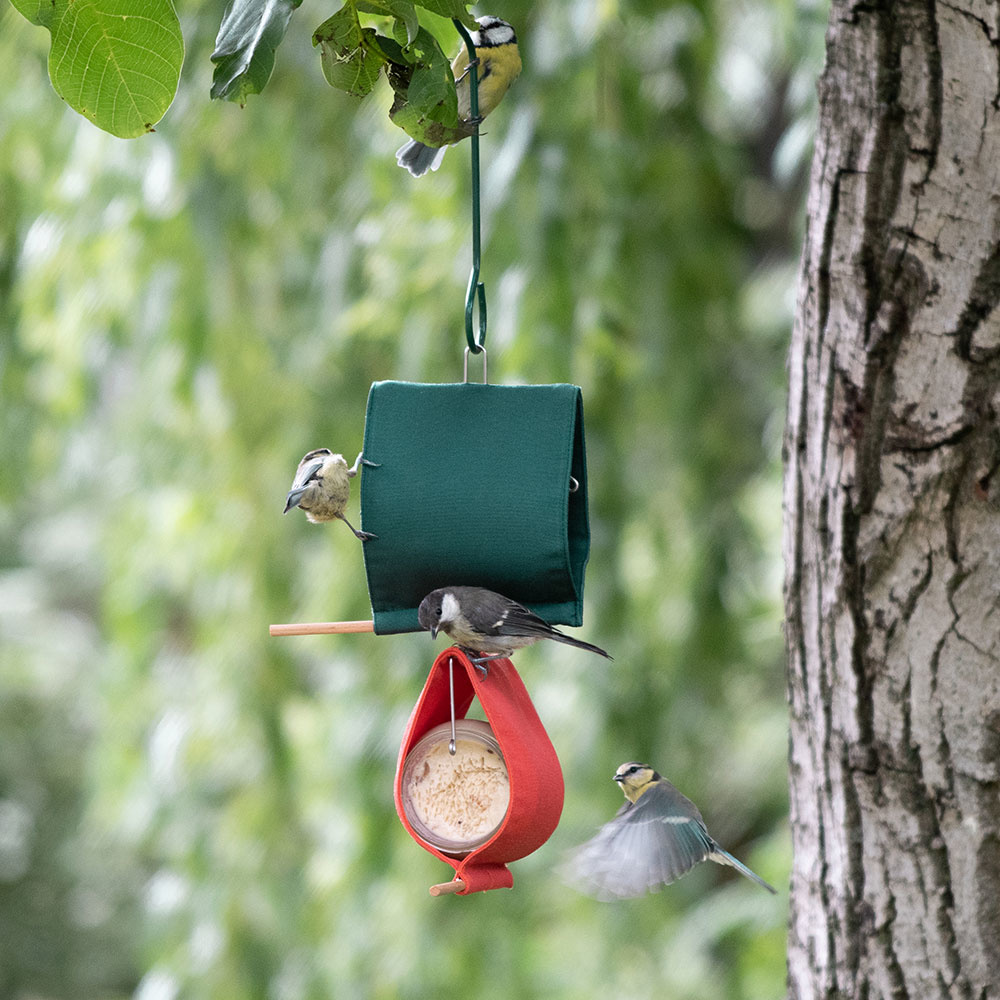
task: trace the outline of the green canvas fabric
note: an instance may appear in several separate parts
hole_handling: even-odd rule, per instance
[[[519,601],[552,624],[581,625],[584,576],[590,544],[582,394],[579,387],[566,384],[517,386],[466,383],[424,384],[388,381],[374,383],[369,394],[364,439],[364,458],[378,465],[361,467],[362,528],[379,536],[363,545],[376,634],[418,631],[417,608],[422,598],[437,587],[455,585],[483,586]],[[579,490],[570,494],[570,475],[579,482]]]

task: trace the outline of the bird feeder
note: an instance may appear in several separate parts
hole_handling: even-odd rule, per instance
[[[364,558],[376,634],[418,631],[417,608],[424,595],[442,585],[483,586],[523,603],[552,624],[581,625],[584,573],[590,549],[582,395],[578,386],[563,384],[514,386],[468,383],[426,384],[386,381],[373,384],[368,399],[364,441],[365,464],[361,484],[362,524],[378,537],[364,545]]]
[[[433,895],[455,892],[462,895],[513,886],[513,877],[507,865],[535,851],[552,835],[561,815],[564,793],[563,778],[557,755],[520,678],[510,659],[492,660],[485,678],[458,647],[449,647],[436,658],[402,739],[395,781],[395,805],[402,824],[418,844],[454,869],[454,880],[430,888]],[[429,761],[419,744],[439,727],[454,732],[452,747],[458,749],[461,722],[477,697],[483,709],[490,729],[482,739],[484,762],[474,768],[482,779],[479,789],[447,778],[447,750],[444,745],[429,752],[439,761]],[[423,776],[442,781],[441,797],[450,798],[450,816],[442,817],[443,833],[449,842],[444,847],[414,806]],[[499,796],[507,797],[507,806],[495,827],[467,850],[456,844],[455,823],[469,815],[475,822]],[[431,772],[434,767],[443,768],[443,779]],[[489,758],[494,745],[501,759]],[[417,775],[410,766],[417,753]]]
[[[363,544],[373,621],[271,625],[272,636],[374,631],[382,635],[419,630],[418,605],[428,593],[444,585],[484,586],[521,603],[552,624],[581,626],[584,577],[590,546],[582,393],[575,385],[492,385],[486,380],[486,296],[479,278],[480,238],[478,135],[471,135],[473,267],[466,297],[466,371],[463,383],[429,384],[387,381],[373,383],[368,397],[361,478],[362,526],[376,536]],[[547,840],[558,823],[564,800],[559,758],[510,659],[493,660],[482,675],[461,650],[452,646],[436,658],[402,739],[394,789],[396,808],[405,829],[422,847],[454,869],[454,879],[431,889],[432,894],[481,892],[514,884],[508,864],[533,852]],[[469,353],[483,356],[483,384],[468,382]],[[477,119],[477,73],[470,74],[472,118]],[[477,697],[487,722],[465,719]],[[471,38],[459,20],[453,20],[474,62]],[[478,336],[472,320],[478,304]]]

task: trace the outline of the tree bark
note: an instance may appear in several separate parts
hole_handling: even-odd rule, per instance
[[[790,397],[785,444],[785,558],[793,865],[789,943],[789,996],[796,998],[1000,998],[1000,285],[1000,8],[995,1],[850,3],[834,0],[820,90],[820,124],[812,171],[796,324],[790,354]]]

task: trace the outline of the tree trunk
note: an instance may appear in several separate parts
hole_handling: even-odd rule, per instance
[[[1000,9],[995,1],[849,3],[833,0],[820,93],[820,123],[812,173],[797,315],[790,355],[790,393],[785,460],[786,632],[791,723],[791,822],[794,852],[789,943],[789,996],[796,998],[1000,998],[1000,278]]]

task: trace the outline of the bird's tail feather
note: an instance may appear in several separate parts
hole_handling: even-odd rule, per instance
[[[559,641],[600,655],[610,660],[614,660],[612,656],[600,647],[587,642],[565,634],[553,629],[554,634],[550,637]]]
[[[447,147],[443,146],[438,148],[428,146],[415,140],[410,140],[397,150],[396,159],[398,164],[406,169],[415,177],[421,176],[430,170],[437,170],[440,166]]]
[[[713,844],[713,849],[709,857],[713,861],[731,866],[745,876],[773,894],[777,894],[777,890],[756,874],[744,864],[716,844]]]
[[[294,489],[290,491],[287,497],[283,513],[287,514],[292,508],[298,506],[301,499],[308,487],[308,485],[299,489]]]

